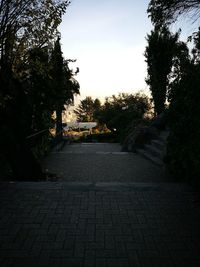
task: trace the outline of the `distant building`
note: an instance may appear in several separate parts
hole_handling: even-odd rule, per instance
[[[63,128],[66,130],[75,129],[81,129],[90,130],[98,125],[97,124],[96,122],[67,122],[67,126]]]

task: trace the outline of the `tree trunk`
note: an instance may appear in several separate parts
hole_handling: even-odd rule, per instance
[[[5,135],[1,136],[2,140],[2,145],[1,143],[2,151],[3,153],[13,171],[14,179],[20,181],[20,180],[27,181],[35,181],[44,180],[45,176],[45,175],[42,171],[42,167],[36,159],[31,150],[26,143],[21,141],[17,140],[17,137],[14,136],[14,134],[8,132],[6,136]]]
[[[63,137],[63,133],[62,122],[62,109],[58,108],[56,111],[56,141],[58,142],[62,141]]]
[[[7,102],[7,107],[2,109],[0,115],[0,123],[1,127],[0,138],[0,146],[3,154],[12,169],[14,176],[14,180],[39,180],[44,179],[45,176],[39,163],[36,159],[30,148],[26,142],[26,137],[27,120],[28,116],[23,116],[27,102],[26,103],[26,98],[21,84],[19,80],[15,79],[13,74],[11,65],[9,65],[9,59],[5,59],[5,64],[0,66],[1,68],[0,76],[1,84],[4,97],[5,91],[10,95],[11,100]]]
[[[8,158],[12,168],[15,176],[14,178],[17,180],[35,181],[44,180],[45,176],[39,163],[34,156],[31,150],[23,144],[13,146],[9,149],[9,153],[7,154],[7,158]]]

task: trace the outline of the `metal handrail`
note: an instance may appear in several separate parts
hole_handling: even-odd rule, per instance
[[[26,139],[30,139],[31,138],[39,135],[47,131],[49,131],[49,129],[47,129],[37,132],[34,134],[27,136]]]
[[[63,130],[58,133],[54,136],[50,133],[49,128],[47,129],[45,129],[37,132],[26,137],[26,139],[29,144],[29,146],[33,147],[33,146],[37,145],[36,143],[39,137],[42,141],[42,139],[44,135],[44,133],[49,132],[49,136],[51,139],[50,143],[52,147],[56,146],[59,142],[63,140],[62,138],[62,140],[58,140],[58,137]]]

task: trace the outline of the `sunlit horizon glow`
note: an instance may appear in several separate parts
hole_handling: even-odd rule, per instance
[[[126,0],[124,2],[117,0],[109,0],[111,1],[102,0],[100,3],[92,0],[73,0],[64,17],[60,27],[62,48],[64,57],[78,60],[73,64],[74,68],[79,67],[81,72],[76,77],[80,84],[81,99],[87,96],[97,97],[101,99],[116,94],[123,93],[134,93],[142,90],[148,93],[148,88],[145,82],[146,72],[146,66],[144,54],[146,43],[145,37],[150,31],[152,27],[146,13],[147,6],[149,1],[145,0],[136,0],[138,1]]]

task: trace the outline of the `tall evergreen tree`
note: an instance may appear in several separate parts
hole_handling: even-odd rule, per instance
[[[59,37],[55,43],[55,45],[52,54],[52,78],[53,86],[56,93],[57,91],[57,95],[55,103],[56,119],[56,136],[58,140],[61,140],[62,138],[62,123],[63,97],[63,81],[64,77],[63,64],[63,60],[61,48],[60,43],[60,39]]]
[[[0,4],[0,81],[1,85],[0,92],[0,123],[2,127],[0,134],[0,139],[1,151],[9,162],[14,172],[15,179],[39,179],[43,177],[41,166],[37,162],[30,148],[27,144],[27,135],[44,125],[44,119],[50,116],[53,105],[47,92],[49,89],[49,94],[52,98],[52,92],[50,89],[49,57],[48,52],[53,40],[57,34],[57,28],[69,3],[68,0],[48,0],[43,1],[35,0],[20,1],[8,0],[3,0]]]
[[[155,113],[158,114],[162,113],[165,109],[165,104],[169,82],[169,76],[173,63],[173,58],[176,52],[176,45],[179,37],[179,33],[173,34],[169,31],[166,27],[160,28],[155,27],[155,28],[151,33],[147,35],[147,39],[148,45],[145,51],[145,59],[146,57],[148,75],[145,82],[149,85],[153,100],[154,104]]]
[[[200,96],[200,92],[199,88],[200,82],[200,45],[199,47],[200,39],[200,33],[197,33],[194,39],[195,46],[193,50],[192,57],[190,56],[188,47],[182,43],[174,65],[173,78],[170,88],[170,103],[168,115],[169,117],[170,134],[168,139],[167,154],[166,161],[172,173],[181,180],[194,181],[200,184],[199,180],[200,174],[200,142],[199,138],[200,132],[200,118],[199,120],[200,108],[199,102]]]
[[[200,141],[199,137],[200,133],[200,122],[199,118],[200,110],[200,106],[198,100],[200,97],[199,91],[200,78],[200,30],[198,30],[189,37],[188,40],[193,41],[193,48],[190,53],[186,44],[179,42],[177,48],[173,64],[173,70],[171,74],[171,82],[169,86],[169,98],[170,102],[168,116],[168,120],[170,131],[167,147],[167,154],[166,161],[173,174],[181,180],[194,181],[200,184],[199,180],[200,174]],[[170,0],[151,0],[149,5],[148,12],[155,27],[161,28],[165,25],[169,25],[175,22],[182,14],[191,15],[190,19],[196,22],[200,17],[200,1],[196,0],[192,1],[188,0]]]
[[[52,68],[52,84],[55,95],[54,99],[55,103],[56,119],[56,137],[58,141],[62,139],[62,112],[64,109],[64,105],[69,103],[74,100],[73,99],[74,94],[79,94],[79,86],[78,82],[74,79],[74,75],[78,74],[71,71],[68,66],[68,61],[63,59],[60,42],[60,38],[57,38],[54,48],[52,52],[52,58],[51,62]]]
[[[96,120],[95,114],[96,116],[99,110],[100,110],[101,104],[99,100],[100,99],[97,99],[93,100],[92,97],[89,96],[82,100],[81,101],[77,109],[74,111],[77,117],[77,120],[81,122],[91,122]]]

